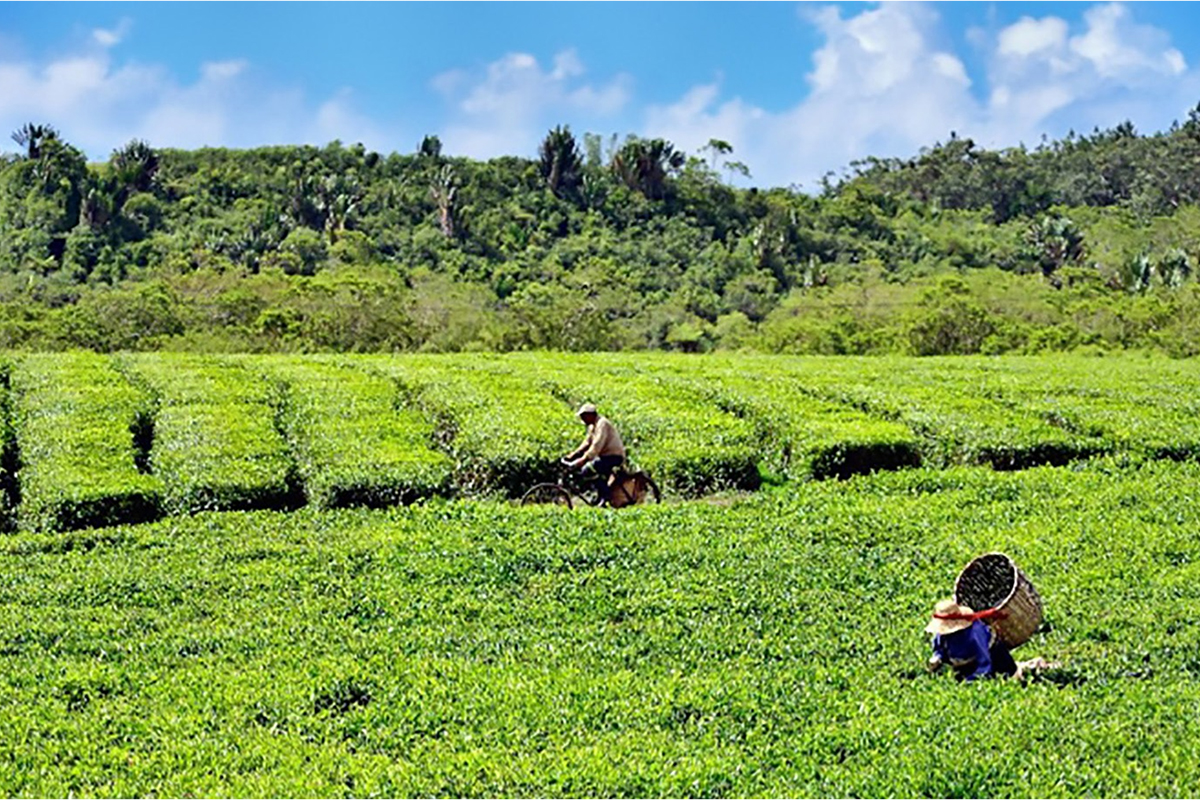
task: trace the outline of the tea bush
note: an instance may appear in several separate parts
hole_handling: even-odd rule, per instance
[[[238,365],[206,356],[149,354],[124,356],[121,362],[132,377],[145,383],[157,400],[150,462],[154,473],[163,479],[166,506],[171,513],[191,513],[201,510],[219,510],[292,507],[302,500],[288,446],[276,426],[276,402],[269,383]]]
[[[1125,453],[1136,458],[1200,459],[1200,380],[1187,363],[1125,358],[1086,362],[1069,360],[1048,371],[1042,362],[1023,359],[1003,365],[1003,371],[1013,377],[1005,394],[1015,402],[1075,432],[1102,440],[1108,451]]]
[[[818,358],[546,353],[315,357],[211,356],[154,353],[118,356],[115,361],[77,353],[13,356],[11,430],[7,440],[0,420],[0,521],[15,519],[24,528],[63,529],[210,509],[292,508],[309,500],[322,508],[349,505],[388,505],[440,494],[519,496],[531,483],[556,477],[559,457],[583,437],[573,412],[582,400],[595,401],[623,433],[634,465],[645,467],[675,498],[758,488],[764,474],[774,481],[834,477],[916,465],[980,464],[1010,470],[1111,455],[1135,461],[1200,459],[1200,378],[1188,364],[1149,358]]]
[[[914,466],[920,462],[920,439],[905,424],[873,415],[845,403],[838,403],[808,394],[797,376],[776,374],[771,369],[756,373],[751,367],[723,368],[716,362],[678,377],[698,388],[719,407],[754,422],[763,448],[761,462],[771,470],[791,479],[846,477],[859,473]]]
[[[17,475],[18,468],[17,447],[13,418],[11,386],[11,363],[6,360],[0,362],[0,530],[9,531],[15,526],[15,508],[18,490]]]
[[[363,358],[362,363],[370,369],[398,381],[413,404],[436,421],[440,441],[455,460],[455,483],[466,494],[498,493],[510,497],[519,497],[534,483],[555,479],[559,460],[584,434],[571,409],[540,384],[541,369],[511,369],[494,356],[458,356],[448,357]]]
[[[9,452],[9,463],[20,457],[18,525],[28,530],[58,530],[152,520],[162,512],[162,481],[145,472],[144,442],[149,428],[152,403],[149,395],[130,384],[114,367],[109,357],[83,352],[53,354],[31,354],[16,358],[11,374],[13,428],[17,453]]]
[[[1200,464],[1160,462],[1131,466],[1107,461],[1006,473],[979,468],[919,469],[795,484],[721,505],[693,503],[585,512],[484,502],[433,502],[401,509],[201,514],[144,525],[51,535],[18,533],[0,539],[0,793],[13,796],[765,796],[1059,797],[1192,796],[1200,792],[1195,714],[1200,705],[1199,508],[1193,497]],[[1001,680],[964,685],[924,671],[927,614],[971,557],[995,549],[1012,555],[1045,600],[1046,623],[1017,657],[1046,656],[1064,664],[1027,685]]]
[[[538,381],[568,406],[571,414],[584,402],[592,402],[617,425],[633,463],[647,469],[662,487],[689,498],[726,489],[758,489],[761,477],[758,466],[760,452],[753,423],[717,407],[697,386],[673,380],[657,371],[639,369],[637,357],[617,362],[580,355],[509,355],[504,361]]]
[[[922,460],[933,465],[980,464],[1000,469],[1021,469],[1044,464],[1059,464],[1109,452],[1111,448],[1097,436],[1067,428],[1060,420],[1015,401],[1006,391],[1020,378],[1006,370],[1002,361],[974,358],[847,358],[829,359],[784,359],[773,367],[778,374],[793,375],[812,393],[905,424],[922,438]],[[772,360],[750,359],[747,364],[761,365],[770,371]],[[1041,373],[1045,374],[1058,366],[1043,358]]]
[[[399,407],[399,392],[394,382],[345,365],[341,359],[319,359],[311,357],[248,357],[241,362],[279,382],[283,406],[282,423],[292,445],[308,501],[320,509],[359,505],[376,507],[404,503],[450,491],[453,464],[448,457],[432,449],[434,425],[414,410]]]

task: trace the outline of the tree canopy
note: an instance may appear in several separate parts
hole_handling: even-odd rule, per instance
[[[437,136],[426,136],[411,154],[369,152],[360,144],[181,151],[133,141],[93,165],[52,126],[30,122],[12,135],[19,150],[0,159],[0,341],[11,347],[369,350],[735,348],[796,352],[1031,352],[1044,349],[1155,347],[1184,356],[1200,350],[1194,263],[1200,255],[1200,105],[1183,124],[1142,136],[1131,125],[993,152],[955,134],[907,159],[868,158],[827,179],[816,197],[786,188],[738,188],[730,178],[749,175],[727,142],[717,139],[690,155],[664,139],[577,137],[562,125],[549,131],[533,158],[509,156],[482,161],[446,155]],[[956,323],[981,335],[943,336]]]

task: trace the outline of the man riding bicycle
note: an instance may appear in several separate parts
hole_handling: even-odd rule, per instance
[[[603,501],[606,505],[609,497],[609,479],[613,471],[625,463],[626,452],[620,435],[611,421],[605,417],[599,415],[596,406],[591,403],[584,403],[577,412],[577,416],[587,427],[587,435],[580,446],[562,459],[563,463],[573,469],[580,469],[583,474],[597,476]]]

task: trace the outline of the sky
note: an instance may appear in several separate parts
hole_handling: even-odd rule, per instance
[[[663,137],[691,154],[714,138],[729,142],[753,176],[738,183],[816,190],[821,177],[868,156],[908,157],[954,133],[988,147],[1016,146],[1131,121],[1141,133],[1163,130],[1200,103],[1200,6],[1192,3],[812,3],[690,2],[382,3],[0,3],[0,131],[12,131],[26,122],[49,123],[96,161],[134,137],[159,147],[244,146],[357,141],[378,152],[412,152],[425,134],[439,135],[445,153],[483,159],[504,155],[534,156],[547,129],[564,123],[575,132]],[[17,150],[6,138],[0,150]]]

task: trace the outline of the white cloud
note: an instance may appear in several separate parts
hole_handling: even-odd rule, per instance
[[[998,38],[998,52],[1002,55],[1025,57],[1045,51],[1059,52],[1065,47],[1068,29],[1067,23],[1060,18],[1052,17],[1036,20],[1030,17],[1022,17],[1019,21],[1001,31]]]
[[[144,139],[156,146],[189,148],[204,146],[250,146],[291,142],[324,144],[336,138],[346,142],[360,141],[371,148],[387,150],[408,142],[409,134],[392,135],[356,111],[351,92],[343,91],[314,105],[300,91],[267,85],[246,60],[213,61],[199,65],[199,77],[189,84],[180,81],[159,65],[116,64],[110,50],[130,26],[125,22],[115,31],[94,31],[92,48],[39,64],[31,59],[0,58],[0,130],[13,130],[28,121],[49,123],[92,158],[101,159],[133,137]]]
[[[844,20],[837,8],[824,8],[809,17],[825,36],[825,44],[813,54],[813,69],[807,76],[808,96],[791,109],[773,114],[737,98],[721,102],[717,85],[690,90],[677,103],[648,109],[646,129],[652,135],[663,136],[689,149],[699,148],[713,135],[728,141],[736,148],[733,157],[746,162],[760,184],[800,183],[805,189],[813,189],[821,175],[864,156],[907,153],[963,127],[971,119],[970,81],[960,58],[931,46],[930,28],[937,19],[923,6],[900,4],[880,6]]]
[[[1167,76],[1177,75],[1187,67],[1179,50],[1167,47],[1169,35],[1150,26],[1141,26],[1133,23],[1128,7],[1115,3],[1089,9],[1084,15],[1089,28],[1084,34],[1070,38],[1070,50],[1089,62],[1102,77],[1119,77],[1129,73],[1146,71]]]
[[[964,65],[958,58],[946,53],[935,53],[932,57],[932,64],[938,73],[966,87],[970,86],[971,82],[966,73]]]
[[[1191,106],[1200,83],[1164,30],[1136,23],[1131,9],[1116,3],[1088,8],[1075,36],[1065,19],[1024,17],[992,35],[977,27],[965,34],[970,44],[982,50],[991,63],[977,96],[961,59],[939,43],[939,21],[933,8],[917,3],[885,4],[844,19],[837,7],[801,11],[824,36],[825,42],[813,55],[805,95],[790,109],[772,114],[738,98],[723,99],[719,84],[698,84],[671,104],[647,108],[645,130],[694,150],[714,135],[733,143],[735,157],[748,162],[759,184],[799,183],[811,191],[821,175],[867,156],[908,156],[954,132],[992,148],[1039,141],[1043,133],[1060,136],[1070,127],[1084,131],[1133,119],[1145,130],[1165,126]]]
[[[127,18],[123,18],[114,29],[109,29],[97,28],[92,31],[93,40],[102,47],[106,48],[110,48],[120,43],[128,34],[132,26],[131,20]]]
[[[220,62],[207,62],[201,65],[201,73],[205,81],[214,82],[229,80],[244,72],[248,66],[248,62],[244,60],[231,60]]]
[[[623,109],[631,98],[631,81],[627,75],[618,75],[601,85],[580,82],[587,71],[575,51],[567,50],[556,54],[550,67],[544,69],[534,56],[526,53],[510,53],[489,64],[480,76],[456,69],[436,76],[430,84],[452,103],[451,121],[441,132],[447,152],[479,158],[488,158],[503,155],[532,155],[549,126],[569,121],[578,129],[587,129],[588,124],[601,124]]]

